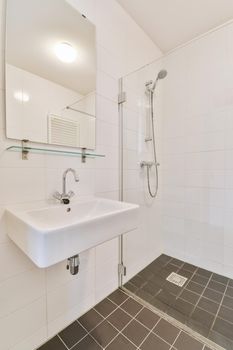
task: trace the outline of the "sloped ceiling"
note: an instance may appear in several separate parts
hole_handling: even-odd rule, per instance
[[[124,8],[137,23],[147,34],[161,50],[165,53],[210,30],[232,19],[233,19],[233,0],[117,0],[120,5]]]

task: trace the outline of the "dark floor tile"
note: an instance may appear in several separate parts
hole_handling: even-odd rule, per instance
[[[233,324],[230,323],[226,321],[219,318],[217,318],[213,326],[213,331],[217,332],[217,333],[221,334],[227,338],[228,338],[233,341]]]
[[[226,296],[223,298],[222,305],[227,307],[233,309],[233,298],[229,297],[230,296]],[[233,310],[232,311],[233,313]]]
[[[133,293],[135,293],[138,289],[138,288],[129,282],[128,281],[125,285],[124,283],[124,288],[125,288],[129,291]]]
[[[203,286],[206,286],[209,280],[208,278],[195,274],[192,278],[192,280],[191,281],[199,284]]]
[[[153,297],[152,295],[142,289],[138,289],[135,293],[135,295],[142,299],[143,300],[147,302],[150,302]]]
[[[229,322],[233,323],[233,313],[232,309],[227,308],[223,306],[222,305],[219,311],[218,316],[219,317]]]
[[[170,262],[172,264],[178,267],[181,267],[184,263],[184,262],[178,259],[173,258]]]
[[[59,333],[59,335],[67,346],[70,348],[84,337],[88,334],[87,333],[84,329],[79,323],[75,321],[69,326]]]
[[[175,304],[176,300],[176,296],[165,290],[162,290],[156,297],[157,300],[161,302],[165,305],[169,307],[171,307]]]
[[[232,341],[228,338],[225,337],[221,334],[214,331],[211,331],[209,337],[209,339],[213,341],[215,343],[221,346],[223,349],[228,350],[232,350],[233,348],[233,341]]]
[[[208,285],[208,288],[210,288],[218,292],[223,293],[224,293],[224,292],[226,288],[226,286],[222,284],[215,281],[210,281]]]
[[[208,337],[210,332],[210,328],[202,324],[201,324],[195,320],[191,318],[192,319],[187,320],[187,326],[191,329],[198,333],[206,338]]]
[[[194,308],[195,307],[191,304],[179,298],[178,298],[174,304],[173,307],[174,310],[178,311],[185,316],[187,316],[189,317]]]
[[[203,296],[205,297],[212,300],[213,301],[217,302],[215,303],[220,303],[222,299],[223,294],[215,291],[211,289],[208,288],[204,291]]]
[[[166,282],[166,278],[161,276],[162,275],[155,274],[153,278],[150,281],[150,283],[154,285],[154,288],[162,288],[163,286]]]
[[[163,319],[161,319],[154,329],[153,332],[159,336],[163,339],[170,344],[173,344],[180,330],[176,327],[174,326],[170,323]]]
[[[122,310],[123,309],[132,316],[134,317],[143,307],[143,306],[131,298],[130,298],[124,302],[121,306]]]
[[[185,270],[192,272],[196,271],[197,267],[191,264],[187,263],[185,263],[182,268]]]
[[[211,278],[210,277],[212,274],[213,273],[209,271],[202,268],[198,268],[197,273],[196,271],[197,274],[207,278]]]
[[[163,350],[169,350],[171,346],[166,343],[161,339],[152,333],[146,338],[146,339],[140,347],[141,350],[156,350],[154,349]]]
[[[103,349],[93,340],[93,338],[88,335],[87,337],[86,337],[82,340],[76,345],[71,349],[73,350],[99,350]]]
[[[148,281],[154,277],[154,273],[150,270],[147,268],[145,269],[141,271],[140,270],[139,276],[144,279],[144,280],[148,282]]]
[[[111,324],[106,321],[104,321],[94,329],[91,333],[91,334],[97,342],[99,344],[104,347],[106,347],[110,342],[117,334],[117,332],[113,327]]]
[[[120,309],[116,309],[107,319],[108,321],[120,331],[129,323],[132,318],[122,310]]]
[[[211,280],[221,283],[225,285],[228,283],[229,279],[229,278],[226,277],[221,275],[217,274],[214,273],[211,279]]]
[[[45,344],[41,346],[38,350],[66,350],[66,347],[65,346],[61,341],[58,336],[56,336],[50,340]]]
[[[157,275],[161,277],[162,279],[166,280],[167,277],[173,272],[177,272],[178,268],[168,264],[166,267],[164,267],[160,272],[159,271]]]
[[[156,261],[154,261],[145,268],[149,271],[148,272],[150,271],[153,275],[159,272],[164,266],[164,265],[159,262],[155,260]]]
[[[179,293],[180,295],[180,293],[182,289],[182,287],[180,287],[168,281],[167,280],[163,287],[163,289],[172,294],[177,296]]]
[[[208,312],[197,307],[192,314],[191,319],[193,320],[202,326],[208,329],[210,329],[212,324],[213,324],[214,319],[214,315],[213,315]]]
[[[168,263],[168,262],[173,258],[164,254],[163,254],[159,256],[155,261],[160,263],[164,265]]]
[[[233,288],[229,287],[227,287],[226,294],[228,296],[233,297]]]
[[[118,305],[122,304],[122,303],[128,299],[128,295],[119,289],[118,289],[115,291],[111,294],[110,294],[108,298],[113,302]]]
[[[145,280],[141,277],[138,275],[135,276],[129,281],[138,288],[141,288],[142,286],[145,282]]]
[[[198,294],[202,294],[202,293],[205,288],[205,287],[196,283],[190,281],[187,285],[186,288],[187,289]]]
[[[203,297],[202,297],[199,302],[197,306],[201,308],[210,313],[215,314],[217,313],[219,306],[220,305],[210,300]]]
[[[170,308],[169,310],[168,308],[167,314],[172,317],[176,320],[184,324],[187,324],[189,317],[190,316],[185,315],[179,311],[175,309]]]
[[[144,339],[149,333],[149,332],[145,327],[135,320],[133,320],[123,331],[122,333],[131,341],[137,346],[139,346]]]
[[[229,284],[227,284],[231,287],[233,287],[233,279],[229,279]]]
[[[81,317],[80,317],[78,321],[79,321],[84,328],[89,332],[94,328],[101,322],[103,321],[103,317],[98,314],[94,309],[92,309],[89,311]]]
[[[186,301],[190,302],[190,303],[195,305],[197,302],[200,296],[201,295],[199,295],[188,290],[184,289],[185,290],[181,293],[180,298],[184,299]]]
[[[153,312],[146,308],[145,308],[140,311],[141,312],[137,315],[136,319],[139,321],[148,328],[151,329],[153,328],[160,318],[160,317]]]
[[[148,281],[142,288],[142,290],[146,292],[152,296],[155,296],[161,289],[161,287],[155,283],[151,282],[153,281]]]
[[[153,297],[152,300],[151,299],[150,304],[159,310],[164,312],[166,313],[169,308],[169,305],[166,304],[162,301],[157,298],[157,295],[154,299]]]
[[[137,348],[132,343],[121,334],[119,334],[109,345],[106,349],[109,350],[134,350]]]
[[[100,302],[100,303],[95,306],[95,308],[103,317],[107,317],[109,314],[115,310],[117,306],[114,304],[108,299],[104,299],[104,300]]]
[[[178,350],[202,350],[203,346],[203,344],[191,337],[187,334],[183,332],[181,332],[181,333],[177,339],[174,345],[174,347]]]
[[[176,272],[180,275],[189,279],[193,276],[193,273],[189,271],[185,270],[182,268]]]

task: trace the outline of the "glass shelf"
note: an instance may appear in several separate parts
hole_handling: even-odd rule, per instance
[[[11,146],[7,148],[6,149],[6,150],[11,151],[15,151],[22,152],[23,159],[27,159],[27,156],[29,152],[38,152],[52,154],[65,155],[69,156],[73,156],[82,157],[82,160],[85,161],[85,158],[93,158],[100,157],[104,157],[106,156],[102,154],[90,153],[90,152],[85,150],[85,149],[78,151],[68,151],[52,149],[42,148],[33,147],[25,146]]]

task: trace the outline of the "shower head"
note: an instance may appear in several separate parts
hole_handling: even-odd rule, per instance
[[[152,90],[153,91],[155,90],[156,86],[158,80],[163,79],[167,76],[167,72],[166,70],[163,70],[159,71],[159,72],[155,81],[153,85]]]
[[[165,70],[161,70],[158,74],[158,75],[156,80],[160,79],[164,79],[167,75],[167,71]]]

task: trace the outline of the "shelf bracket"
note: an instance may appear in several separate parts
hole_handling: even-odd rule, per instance
[[[26,147],[27,143],[29,140],[23,139],[22,142],[22,160],[28,160],[28,156],[29,152],[28,148]]]

